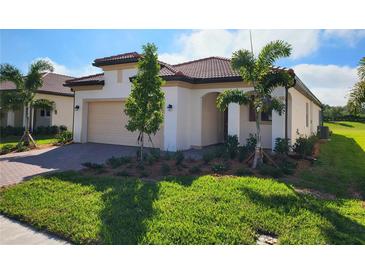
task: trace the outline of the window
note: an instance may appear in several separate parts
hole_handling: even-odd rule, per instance
[[[261,115],[261,121],[272,121],[272,115],[270,111],[266,111],[268,112],[262,112]],[[256,114],[254,109],[252,105],[250,105],[249,108],[249,121],[256,121]]]
[[[310,126],[309,125],[309,105],[310,104],[306,103],[306,127]]]
[[[41,110],[40,111],[40,116],[43,117],[45,116],[45,110],[43,109]]]
[[[46,117],[44,116],[49,117],[50,117],[50,110],[41,109],[40,112],[40,116],[42,117]]]
[[[50,110],[47,110],[46,112],[46,116],[49,117],[50,117]]]

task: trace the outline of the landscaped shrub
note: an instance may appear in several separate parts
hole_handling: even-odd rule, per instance
[[[62,124],[59,128],[59,132],[61,133],[67,131],[67,126],[63,125]]]
[[[211,168],[214,173],[218,173],[220,174],[228,170],[229,170],[229,166],[227,162],[219,162],[221,163],[217,163],[213,164]]]
[[[215,158],[219,158],[228,159],[229,157],[226,147],[223,145],[216,147],[213,151]]]
[[[236,176],[249,176],[253,175],[253,172],[251,170],[244,167],[241,167],[237,169],[235,173]]]
[[[57,137],[57,142],[61,144],[65,144],[71,142],[73,139],[72,132],[68,131],[64,131],[60,133]]]
[[[214,152],[210,151],[208,151],[204,153],[202,157],[203,160],[205,164],[207,164],[215,158],[215,156]]]
[[[189,170],[190,173],[192,174],[196,174],[201,172],[201,169],[199,165],[195,165],[197,166],[192,166]]]
[[[247,147],[248,146],[239,146],[237,150],[238,152],[238,158],[239,162],[242,162],[247,158],[249,151]]]
[[[11,152],[15,150],[16,148],[16,146],[11,144],[5,144],[0,150],[0,155],[6,154]]]
[[[278,168],[265,164],[262,164],[259,168],[259,172],[261,175],[268,176],[275,178],[278,178],[282,176],[283,174],[282,170]]]
[[[129,172],[125,170],[123,170],[114,174],[116,176],[126,177],[130,176]]]
[[[140,177],[144,178],[142,177],[148,177],[149,173],[147,171],[143,170],[140,172]]]
[[[53,135],[60,133],[59,132],[59,127],[57,126],[51,126],[49,129],[49,133]]]
[[[161,172],[163,175],[167,175],[169,174],[171,169],[170,170],[170,166],[166,163],[162,163],[161,168]]]
[[[82,165],[83,166],[89,169],[94,170],[100,170],[105,168],[104,165],[90,162],[86,162],[82,163]]]
[[[20,143],[15,146],[17,152],[21,152],[29,150],[29,147],[23,144],[24,143]]]
[[[184,159],[184,153],[182,151],[178,151],[175,153],[175,157],[176,165],[181,165]]]
[[[289,139],[285,138],[276,138],[275,140],[275,144],[274,151],[279,154],[287,154],[289,151],[290,147],[289,143]]]
[[[5,127],[0,127],[0,137],[15,136],[22,136],[22,135],[24,131],[24,127],[17,127],[7,126]]]
[[[153,148],[150,153],[153,157],[155,160],[159,160],[161,156],[161,152],[159,148]]]
[[[114,169],[126,164],[130,163],[132,159],[131,158],[131,157],[126,156],[118,157],[114,157],[114,156],[112,157],[106,161],[106,164]]]
[[[233,159],[235,158],[237,154],[238,144],[239,144],[237,135],[228,135],[226,142],[225,141],[225,146],[228,154],[231,159]]]
[[[256,146],[257,142],[256,135],[250,134],[249,133],[249,138],[246,139],[246,147],[249,152],[251,152],[255,151]]]
[[[294,152],[295,152],[303,157],[310,156],[311,156],[313,151],[314,145],[317,141],[318,139],[318,137],[314,135],[308,138],[303,136],[301,136],[297,139],[295,145],[294,143],[293,148]]]

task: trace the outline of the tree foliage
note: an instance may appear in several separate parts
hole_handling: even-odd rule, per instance
[[[365,107],[365,57],[364,57],[360,60],[358,70],[358,74],[360,81],[356,83],[352,89],[351,90],[348,101],[347,106],[351,114],[356,115],[364,111]]]
[[[149,44],[143,46],[143,57],[138,62],[138,72],[136,76],[133,80],[131,93],[127,99],[125,106],[125,112],[129,118],[126,128],[130,131],[133,132],[137,131],[139,133],[137,142],[141,144],[141,159],[143,159],[142,155],[144,142],[144,135],[147,135],[150,141],[152,142],[151,135],[155,135],[163,122],[164,114],[165,99],[164,94],[161,88],[163,81],[161,77],[159,76],[160,66],[158,62],[157,47],[153,44],[147,43]]]
[[[52,64],[44,60],[38,60],[31,64],[28,72],[26,75],[22,75],[21,71],[17,68],[9,64],[0,64],[0,82],[8,81],[14,83],[15,87],[15,90],[6,91],[1,93],[1,109],[4,110],[18,109],[22,107],[26,108],[26,125],[23,137],[26,136],[32,139],[29,133],[30,121],[29,117],[32,109],[37,106],[46,106],[45,108],[49,109],[53,107],[54,103],[45,99],[39,100],[34,100],[35,93],[43,84],[43,74],[48,71],[53,71],[53,67]]]
[[[281,58],[290,56],[292,49],[291,45],[281,40],[269,42],[261,51],[256,58],[252,52],[244,49],[236,51],[232,55],[231,63],[233,68],[240,73],[242,80],[246,83],[252,83],[253,89],[249,91],[234,89],[227,90],[220,94],[217,99],[217,107],[222,111],[226,109],[230,103],[236,103],[245,105],[249,104],[253,106],[255,110],[257,119],[256,123],[257,131],[257,146],[258,150],[262,150],[261,144],[260,125],[261,113],[267,111],[275,110],[281,114],[284,110],[285,106],[283,102],[272,96],[274,89],[281,86],[288,87],[294,84],[294,80],[292,74],[285,70],[281,69],[274,69],[273,67],[276,61]],[[260,156],[255,155],[255,159]]]

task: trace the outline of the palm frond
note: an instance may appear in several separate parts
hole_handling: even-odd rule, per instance
[[[17,90],[22,90],[24,86],[23,85],[23,77],[19,69],[9,64],[1,64],[0,67],[0,82],[9,81],[14,83],[16,87]]]
[[[249,81],[253,81],[254,77],[255,59],[253,55],[250,51],[246,50],[238,50],[232,54],[231,64],[233,69],[239,71],[244,81],[249,82]]]
[[[30,67],[29,71],[26,77],[25,83],[25,87],[28,91],[32,91],[33,92],[41,87],[43,83],[42,76],[42,74],[48,71],[53,71],[54,69],[52,65],[49,61],[43,60],[38,60],[31,64]]]
[[[291,74],[284,70],[271,70],[271,71],[264,75],[261,80],[260,83],[261,88],[265,91],[265,93],[269,94],[277,87],[281,87],[279,86],[285,87],[289,87],[293,85],[294,83],[294,78]]]
[[[284,41],[280,40],[276,40],[269,43],[264,46],[260,52],[257,59],[257,69],[259,73],[262,71],[266,71],[270,69],[278,59],[285,57],[289,57],[292,51],[292,46],[288,43]]]
[[[20,109],[23,104],[24,97],[24,93],[20,92],[12,91],[2,91],[0,95],[0,106],[1,110],[6,110],[4,111],[11,110],[15,110]]]
[[[228,105],[231,103],[237,103],[241,105],[244,104],[249,104],[252,99],[251,95],[253,91],[246,92],[241,90],[235,89],[229,89],[231,90],[226,90],[218,95],[216,103],[219,110],[223,111],[227,109]]]

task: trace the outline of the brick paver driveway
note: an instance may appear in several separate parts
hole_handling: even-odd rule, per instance
[[[77,170],[82,168],[82,163],[85,162],[104,163],[107,159],[113,156],[131,155],[135,155],[136,151],[135,147],[120,146],[116,145],[100,144],[87,143],[85,144],[73,144],[59,147],[55,147],[5,155],[0,156],[0,186],[18,183],[35,175],[53,171]]]

